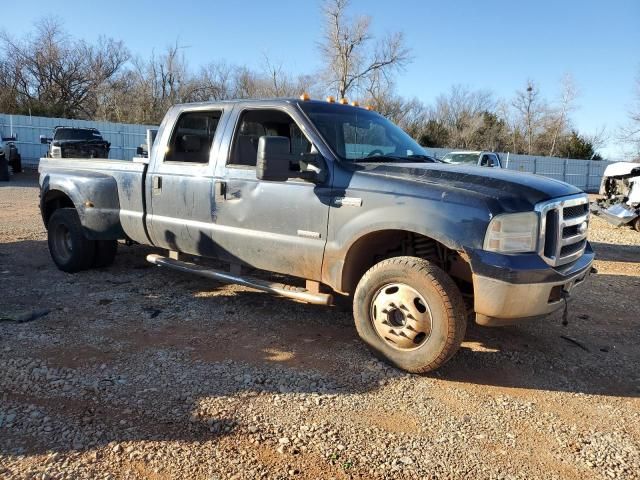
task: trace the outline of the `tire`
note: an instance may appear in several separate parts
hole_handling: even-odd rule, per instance
[[[640,232],[640,216],[636,218],[632,223],[633,228],[637,231]]]
[[[9,181],[10,179],[9,163],[6,157],[6,155],[2,154],[4,155],[0,155],[0,181]]]
[[[102,268],[109,267],[113,262],[117,253],[118,244],[117,240],[99,240],[95,242],[95,254],[92,266],[96,268]]]
[[[14,173],[21,173],[22,171],[21,156],[22,155],[18,154],[13,157],[13,158],[11,162],[10,161]]]
[[[455,354],[463,341],[466,329],[466,311],[462,295],[452,279],[441,269],[429,261],[414,257],[403,256],[390,258],[375,265],[367,271],[358,284],[354,297],[354,317],[358,334],[374,353],[399,368],[412,373],[422,373],[438,369]]]
[[[77,211],[72,208],[62,208],[55,211],[51,216],[48,223],[48,244],[50,253],[54,262],[60,270],[70,273],[78,272],[90,268],[93,264],[95,253],[95,243],[85,237],[83,229]]]

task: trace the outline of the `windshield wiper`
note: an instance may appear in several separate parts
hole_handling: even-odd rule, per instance
[[[357,163],[376,163],[382,161],[392,160],[396,161],[405,159],[403,157],[392,155],[371,155],[373,156],[362,157],[354,160]]]
[[[417,159],[425,161],[434,162],[435,162],[435,159],[434,158],[427,155],[417,154],[413,155],[410,155],[402,158],[406,158],[410,160],[413,159]]]

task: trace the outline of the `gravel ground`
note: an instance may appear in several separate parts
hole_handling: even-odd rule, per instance
[[[38,209],[38,192],[34,175],[18,175],[0,186],[0,319],[36,311],[49,313],[29,322],[0,321],[0,478],[101,478],[466,478],[521,479],[640,478],[640,355],[639,342],[640,232],[612,228],[594,217],[590,237],[599,256],[598,271],[573,297],[567,327],[562,327],[560,315],[515,327],[490,329],[470,325],[462,350],[443,368],[430,375],[408,375],[374,359],[358,340],[350,315],[339,310],[308,305],[152,267],[143,260],[151,248],[122,246],[114,267],[71,275],[58,271],[50,260]]]

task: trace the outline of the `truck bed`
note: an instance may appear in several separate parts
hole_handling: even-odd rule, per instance
[[[48,190],[56,189],[58,185],[64,186],[80,215],[96,217],[103,216],[118,219],[123,232],[130,238],[137,241],[146,241],[144,226],[145,198],[144,183],[147,164],[139,161],[112,159],[50,158],[41,158],[39,165],[41,188]]]

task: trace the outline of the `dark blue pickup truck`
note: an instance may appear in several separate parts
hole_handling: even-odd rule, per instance
[[[405,132],[379,114],[356,105],[310,100],[305,96],[300,99],[244,100],[172,106],[159,127],[148,156],[131,161],[91,159],[42,159],[40,163],[41,209],[53,261],[67,273],[109,265],[115,257],[119,238],[168,250],[166,257],[154,253],[146,258],[152,263],[220,281],[237,283],[302,301],[329,305],[340,296],[351,300],[357,331],[374,352],[406,371],[425,372],[441,366],[457,351],[464,337],[468,316],[483,325],[498,325],[541,316],[561,308],[568,294],[589,275],[594,254],[587,240],[589,216],[587,196],[577,188],[558,181],[512,171],[435,163]],[[286,284],[268,280],[257,270],[287,275]],[[209,267],[204,260],[190,261],[195,256],[215,259],[227,267]]]

